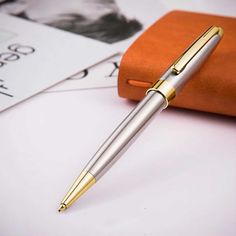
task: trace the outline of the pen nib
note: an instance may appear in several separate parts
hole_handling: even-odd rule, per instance
[[[66,209],[66,205],[64,204],[60,204],[60,208],[59,206],[58,212],[62,212]]]
[[[93,185],[96,181],[95,177],[89,172],[87,171],[83,171],[76,180],[64,198],[61,202],[58,211],[60,212],[65,210],[71,206],[83,193]]]

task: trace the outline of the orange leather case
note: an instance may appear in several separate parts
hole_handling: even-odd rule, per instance
[[[122,59],[119,72],[118,83],[119,96],[134,100],[139,100],[143,98],[148,87],[150,87],[195,39],[203,33],[208,28],[212,25],[221,26],[224,30],[224,34],[223,38],[213,53],[199,71],[189,82],[171,104],[173,106],[228,115],[232,116],[236,116],[236,24],[236,18],[225,17],[181,11],[172,11],[163,17],[155,23],[138,38],[125,53]]]

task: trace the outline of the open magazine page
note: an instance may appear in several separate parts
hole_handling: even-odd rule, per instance
[[[124,52],[140,34],[156,20],[162,16],[166,11],[166,7],[159,1],[152,0],[140,1],[131,0],[127,1],[123,0],[62,0],[42,0],[38,1],[34,0],[4,0],[0,2],[0,12],[15,15],[25,19],[48,25],[54,27],[90,38],[106,43],[110,47],[117,52]],[[120,56],[115,56],[111,61],[110,57],[107,62],[102,62],[96,65],[96,68],[89,68],[85,69],[90,72],[83,77],[83,72],[79,72],[76,78],[69,79],[57,86],[49,90],[52,91],[61,91],[82,89],[99,88],[116,86],[117,80],[116,76],[107,77],[108,70],[113,70],[113,66],[118,66]]]
[[[0,112],[40,92],[58,83],[80,71],[81,71],[114,54],[114,50],[105,43],[100,42],[64,31],[8,15],[0,14],[0,97]]]

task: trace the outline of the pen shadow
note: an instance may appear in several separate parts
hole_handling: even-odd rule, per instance
[[[210,112],[193,110],[184,108],[170,106],[163,112],[171,114],[172,113],[176,115],[187,117],[191,118],[191,117],[203,120],[208,121],[210,120],[211,122],[218,123],[218,124],[222,123],[225,125],[234,125],[236,124],[236,120],[235,117],[221,114],[211,113]],[[135,107],[138,103],[138,101],[126,100],[125,103],[130,106],[133,107]]]
[[[183,108],[169,107],[168,106],[168,110],[164,111],[170,113],[175,113],[175,115],[183,116],[191,118],[198,119],[205,121],[211,121],[212,123],[219,124],[223,124],[226,126],[236,125],[236,121],[235,117],[226,115],[213,113],[200,111],[192,110]]]
[[[184,167],[181,161],[175,159],[172,161],[166,161],[160,165],[160,156],[168,155],[169,156],[173,156],[171,150],[164,153],[150,153],[149,159],[153,159],[152,163],[148,162],[148,163],[143,159],[139,166],[136,165],[128,170],[122,170],[122,173],[116,173],[120,176],[113,176],[111,181],[103,181],[103,178],[96,184],[86,193],[81,198],[73,207],[72,211],[83,210],[90,208],[93,208],[97,206],[101,206],[111,202],[117,201],[130,195],[134,195],[138,196],[140,191],[144,191],[151,185],[156,185],[158,190],[158,186],[167,181],[171,178],[171,179],[180,174],[186,166]],[[109,174],[103,177],[105,178],[109,178]],[[148,194],[153,194],[150,192],[146,192]],[[171,172],[171,175],[167,174]]]
[[[121,177],[117,178],[113,178],[112,181],[107,182],[102,179],[97,183],[86,193],[79,200],[75,205],[71,207],[71,210],[74,211],[86,209],[90,208],[94,208],[96,206],[101,206],[113,201],[123,198],[131,193],[136,192],[144,187],[147,182],[150,183],[151,179],[152,179],[151,175],[152,174],[143,176],[144,177],[136,178],[130,177],[130,173],[125,173],[125,175],[123,171],[122,175],[122,179]],[[105,176],[104,178],[109,178],[109,176]],[[140,166],[141,169],[144,166]],[[135,176],[138,173],[134,173]],[[145,172],[149,170],[144,170]]]
[[[129,170],[122,170],[119,176],[115,177],[113,176],[111,181],[103,181],[103,178],[96,184],[83,196],[79,199],[78,203],[71,207],[72,212],[74,211],[86,209],[94,207],[94,206],[103,205],[118,199],[123,198],[127,195],[137,193],[137,195],[140,190],[144,192],[147,185],[155,184],[157,186],[169,179],[174,177],[182,173],[189,166],[183,165],[184,159],[174,159],[162,161],[162,163],[160,166],[160,157],[164,156],[167,157],[171,157],[175,155],[174,150],[169,149],[165,149],[158,150],[158,147],[155,147],[155,151],[148,154],[150,162],[145,161],[145,157],[140,163],[138,168],[136,164],[135,167],[130,167]],[[217,125],[222,125],[231,127],[235,127],[236,121],[234,117],[226,116],[203,112],[199,112],[190,110],[183,109],[179,109],[171,107],[166,112],[170,114],[174,113],[180,116],[187,116],[191,118],[203,120],[208,121]],[[103,177],[105,178],[109,178],[109,173]],[[165,174],[167,173],[171,173],[171,175]],[[132,105],[136,102],[131,102]]]

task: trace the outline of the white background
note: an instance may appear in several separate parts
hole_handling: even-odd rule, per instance
[[[6,236],[77,235],[165,235],[179,235],[236,236],[236,123],[234,118],[217,115],[170,108],[158,115],[132,146],[108,173],[65,213],[59,215],[57,208],[67,189],[99,146],[116,126],[136,104],[117,97],[116,88],[58,93],[43,93],[0,114],[0,139],[1,151],[0,180],[0,235]],[[180,8],[198,11],[206,11],[232,15],[236,12],[234,1],[198,1],[194,3],[189,1],[161,1],[168,8]]]

